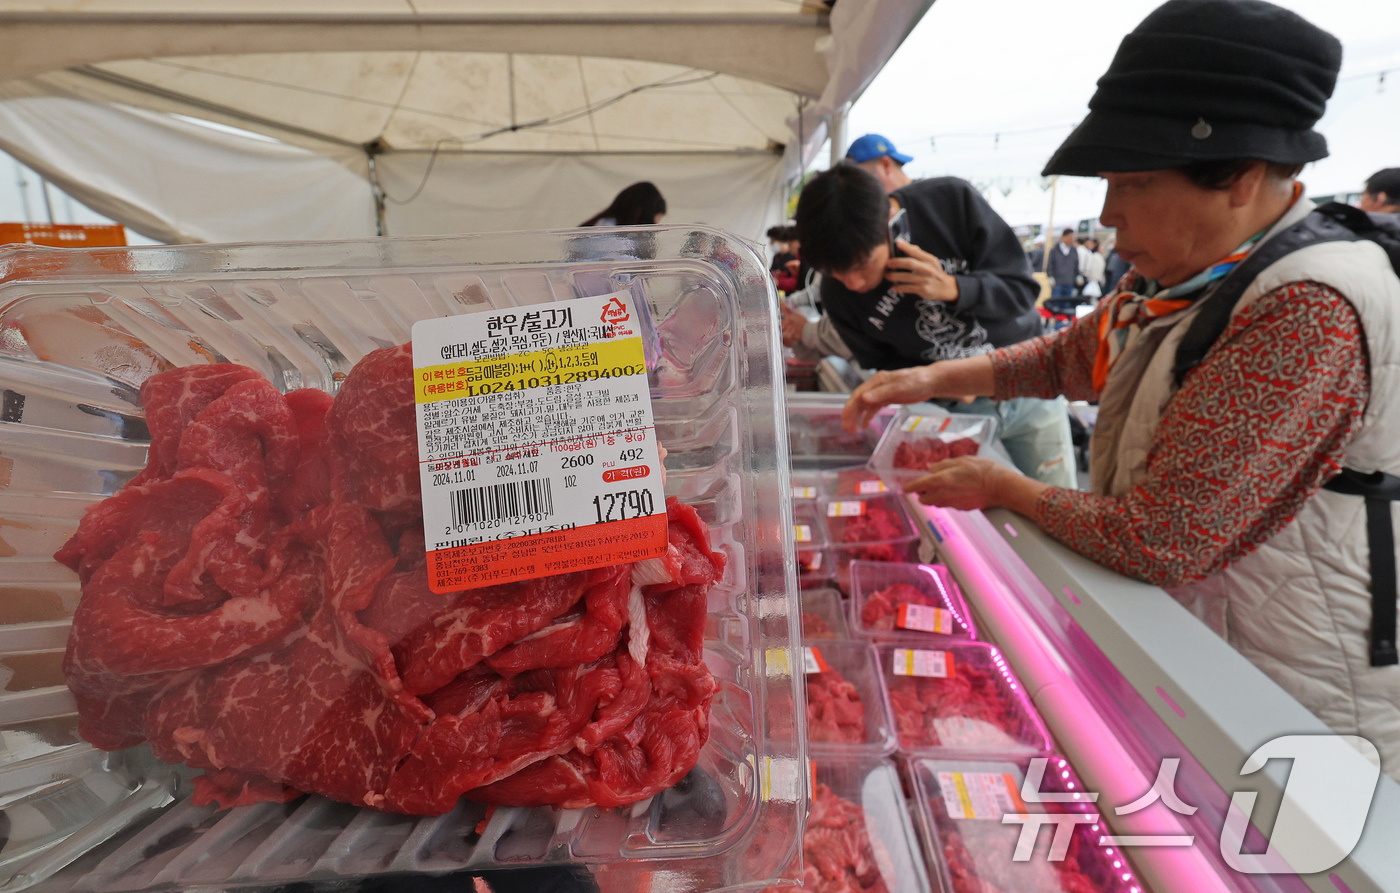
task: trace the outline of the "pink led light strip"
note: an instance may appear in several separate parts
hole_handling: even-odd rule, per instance
[[[1068,674],[1051,645],[976,548],[955,532],[949,511],[910,502],[925,512],[941,536],[940,553],[963,585],[964,595],[983,625],[1010,660],[1036,706],[1088,789],[1100,793],[1099,807],[1120,835],[1163,837],[1188,834],[1174,813],[1159,804],[1124,816],[1113,815],[1113,806],[1131,803],[1152,786],[1154,778],[1142,772]],[[1158,893],[1228,893],[1232,891],[1198,847],[1138,847],[1130,855],[1131,860]]]

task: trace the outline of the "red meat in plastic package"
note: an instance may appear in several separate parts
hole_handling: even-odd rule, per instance
[[[859,805],[835,795],[827,785],[819,783],[812,799],[803,844],[804,867],[800,887],[776,886],[765,889],[762,893],[790,893],[797,890],[807,890],[816,893],[889,893],[880,869],[876,848],[884,845],[871,839],[865,824],[864,811]]]
[[[904,516],[896,510],[892,510],[879,500],[866,502],[864,514],[839,518],[840,524],[834,524],[839,519],[832,519],[833,533],[843,543],[863,544],[847,550],[852,559],[889,562],[897,562],[905,559],[905,551],[891,541],[911,539],[910,531]]]
[[[708,735],[709,704],[717,685],[702,660],[706,596],[725,566],[693,508],[668,500],[668,554],[651,560],[439,595],[428,589],[409,346],[371,352],[350,372],[335,399],[315,390],[281,394],[254,370],[227,364],[179,368],[150,377],[140,391],[152,437],[148,466],[120,492],[89,508],[74,535],[54,557],[79,572],[83,595],[74,617],[63,669],[78,705],[80,734],[102,749],[115,750],[147,741],[161,759],[206,770],[195,786],[195,803],[227,806],[291,799],[305,792],[392,812],[430,815],[448,812],[461,796],[502,805],[613,806],[634,802],[673,785],[694,766]]]
[[[937,438],[920,438],[899,443],[896,448],[892,463],[895,468],[924,471],[932,464],[952,458],[976,455],[981,445],[975,438],[963,437],[948,441]]]
[[[917,588],[908,584],[896,583],[870,595],[861,610],[861,619],[867,629],[878,630],[894,630],[898,608],[902,604],[909,604],[942,608],[946,607],[942,601],[928,596]]]
[[[810,742],[831,743],[863,744],[866,740],[865,706],[856,687],[836,670],[830,670],[806,675],[808,732]]]
[[[1087,832],[1083,826],[1076,827],[1064,859],[1054,862],[1048,861],[1043,848],[1026,861],[1016,862],[1011,859],[1022,825],[1005,825],[993,819],[954,820],[949,817],[941,798],[934,798],[931,805],[946,867],[955,893],[1107,893],[1121,888],[1107,877],[1098,883],[1090,875],[1103,875],[1103,871],[1084,858],[1086,851],[1092,852],[1092,844],[1085,841]]]
[[[964,661],[956,661],[953,675],[946,678],[914,676],[887,676],[890,697],[901,747],[984,747],[1003,748],[1021,743],[1026,719],[1021,707],[1012,699],[1003,695],[994,671],[976,667]]]

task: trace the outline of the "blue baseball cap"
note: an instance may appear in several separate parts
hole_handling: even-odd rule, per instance
[[[899,153],[892,142],[882,135],[872,133],[864,135],[853,141],[850,145],[846,154],[847,158],[857,163],[863,163],[884,156],[902,164],[912,161],[912,157]]]

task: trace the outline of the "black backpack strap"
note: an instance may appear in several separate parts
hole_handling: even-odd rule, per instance
[[[1322,242],[1358,240],[1357,230],[1351,227],[1362,225],[1348,213],[1354,212],[1364,218],[1367,229],[1374,227],[1364,211],[1329,202],[1294,225],[1266,241],[1240,263],[1200,300],[1200,307],[1178,347],[1172,371],[1175,386],[1179,388],[1187,375],[1197,367],[1224,331],[1238,302],[1246,289],[1265,269],[1292,252]]]
[[[1372,619],[1370,635],[1370,662],[1373,667],[1400,664],[1400,656],[1397,652],[1397,601],[1400,597],[1395,558],[1395,542],[1390,503],[1400,500],[1400,477],[1378,472],[1367,474],[1345,468],[1341,473],[1324,484],[1324,489],[1344,495],[1362,496],[1365,500],[1372,603]]]

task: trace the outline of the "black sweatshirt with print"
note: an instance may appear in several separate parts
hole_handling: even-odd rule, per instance
[[[891,194],[908,213],[911,242],[936,256],[959,283],[959,298],[951,303],[896,293],[888,280],[866,293],[851,292],[830,275],[823,278],[821,294],[825,311],[861,365],[873,369],[894,369],[977,355],[1041,335],[1042,321],[1034,305],[1040,289],[1033,277],[1026,256],[1013,231],[969,183],[956,177],[922,179]]]

